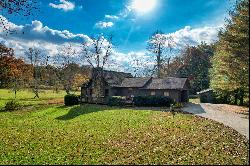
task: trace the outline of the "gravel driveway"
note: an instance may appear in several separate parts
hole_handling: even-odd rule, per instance
[[[238,114],[233,112],[227,111],[218,110],[215,105],[207,103],[193,104],[195,103],[188,103],[182,110],[199,116],[214,120],[222,123],[227,126],[231,127],[243,135],[245,135],[249,140],[249,119],[245,116],[247,115]]]

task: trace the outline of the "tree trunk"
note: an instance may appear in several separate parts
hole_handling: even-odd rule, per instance
[[[240,90],[240,106],[243,106],[244,104],[244,91],[242,90]]]
[[[161,59],[161,48],[159,44],[158,49],[157,62],[157,77],[160,78],[161,76],[160,71],[161,73],[160,69],[161,71],[160,67],[161,69],[161,63],[160,65],[161,61],[160,63]]]
[[[234,105],[237,105],[238,97],[238,91],[233,92],[235,93],[234,98]]]

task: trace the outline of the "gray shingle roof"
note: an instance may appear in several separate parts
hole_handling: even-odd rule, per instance
[[[173,77],[169,77],[167,78],[161,78],[163,79],[154,78],[153,77],[152,82],[149,83],[149,84],[142,88],[145,89],[183,89],[185,84],[187,80],[187,78],[179,78]]]
[[[119,85],[123,83],[121,82],[126,78],[132,77],[133,76],[129,73],[118,72],[110,71],[104,71],[104,78],[107,83],[111,86]]]
[[[122,81],[121,85],[120,85],[116,87],[120,87],[135,88],[141,88],[151,79],[147,77],[143,77],[145,78],[126,78]]]

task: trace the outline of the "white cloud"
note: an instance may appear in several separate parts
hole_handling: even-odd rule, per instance
[[[115,24],[112,22],[107,22],[99,21],[99,22],[95,24],[95,27],[103,29],[104,28],[109,28],[113,26]]]
[[[116,51],[110,58],[113,63],[109,64],[108,69],[115,70],[115,71],[128,72],[133,74],[133,75],[137,74],[141,74],[146,70],[148,70],[153,69],[153,68],[155,64],[154,56],[152,56],[146,51],[136,51],[138,52],[133,51],[126,53],[118,52]]]
[[[42,52],[50,56],[53,56],[57,54],[59,49],[65,44],[67,44],[71,43],[74,48],[79,50],[80,46],[81,43],[85,41],[90,42],[91,40],[87,35],[81,34],[74,34],[70,32],[67,30],[55,30],[43,25],[40,21],[34,20],[31,24],[19,25],[14,24],[8,21],[7,19],[0,15],[0,17],[4,19],[5,21],[5,25],[9,26],[9,30],[14,32],[13,34],[7,35],[6,36],[6,31],[1,28],[3,27],[0,27],[0,42],[8,47],[10,47],[14,49],[17,57],[24,57],[25,51],[26,51],[31,47],[39,48]]]
[[[105,18],[110,19],[114,19],[115,20],[119,19],[119,17],[115,15],[105,15]]]
[[[209,44],[214,42],[218,39],[217,34],[218,36],[218,32],[221,27],[222,26],[210,26],[212,27],[206,26],[198,28],[191,28],[191,26],[185,26],[185,28],[184,28],[172,33],[166,34],[166,37],[168,37],[172,36],[175,43],[176,43],[176,47],[182,47],[186,45],[196,45],[200,44],[201,41],[204,41]]]
[[[6,25],[8,25],[10,31],[14,31],[16,33],[11,34],[10,37],[13,38],[19,38],[29,40],[37,40],[55,43],[73,42],[77,43],[87,41],[91,39],[86,35],[82,34],[74,34],[68,31],[69,30],[65,30],[59,31],[61,30],[55,30],[43,25],[42,22],[35,20],[34,22],[33,20],[31,24],[20,25],[16,25],[10,22],[8,22],[5,18]],[[4,31],[4,30],[0,28],[0,37],[1,35],[3,36],[5,32]],[[0,15],[0,17],[4,18],[4,17]]]
[[[60,4],[49,3],[49,6],[53,7],[51,8],[61,9],[65,11],[67,11],[74,10],[75,6],[76,5],[72,2],[65,0],[60,0]]]

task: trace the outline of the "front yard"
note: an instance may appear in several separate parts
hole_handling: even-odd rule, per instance
[[[88,105],[71,107],[59,106],[44,106],[31,110],[24,110],[13,112],[0,112],[0,164],[248,164],[249,155],[248,157],[249,142],[242,136],[232,129],[210,120],[208,120],[191,115],[178,113],[174,116],[170,113],[157,111],[114,108],[104,106]]]

